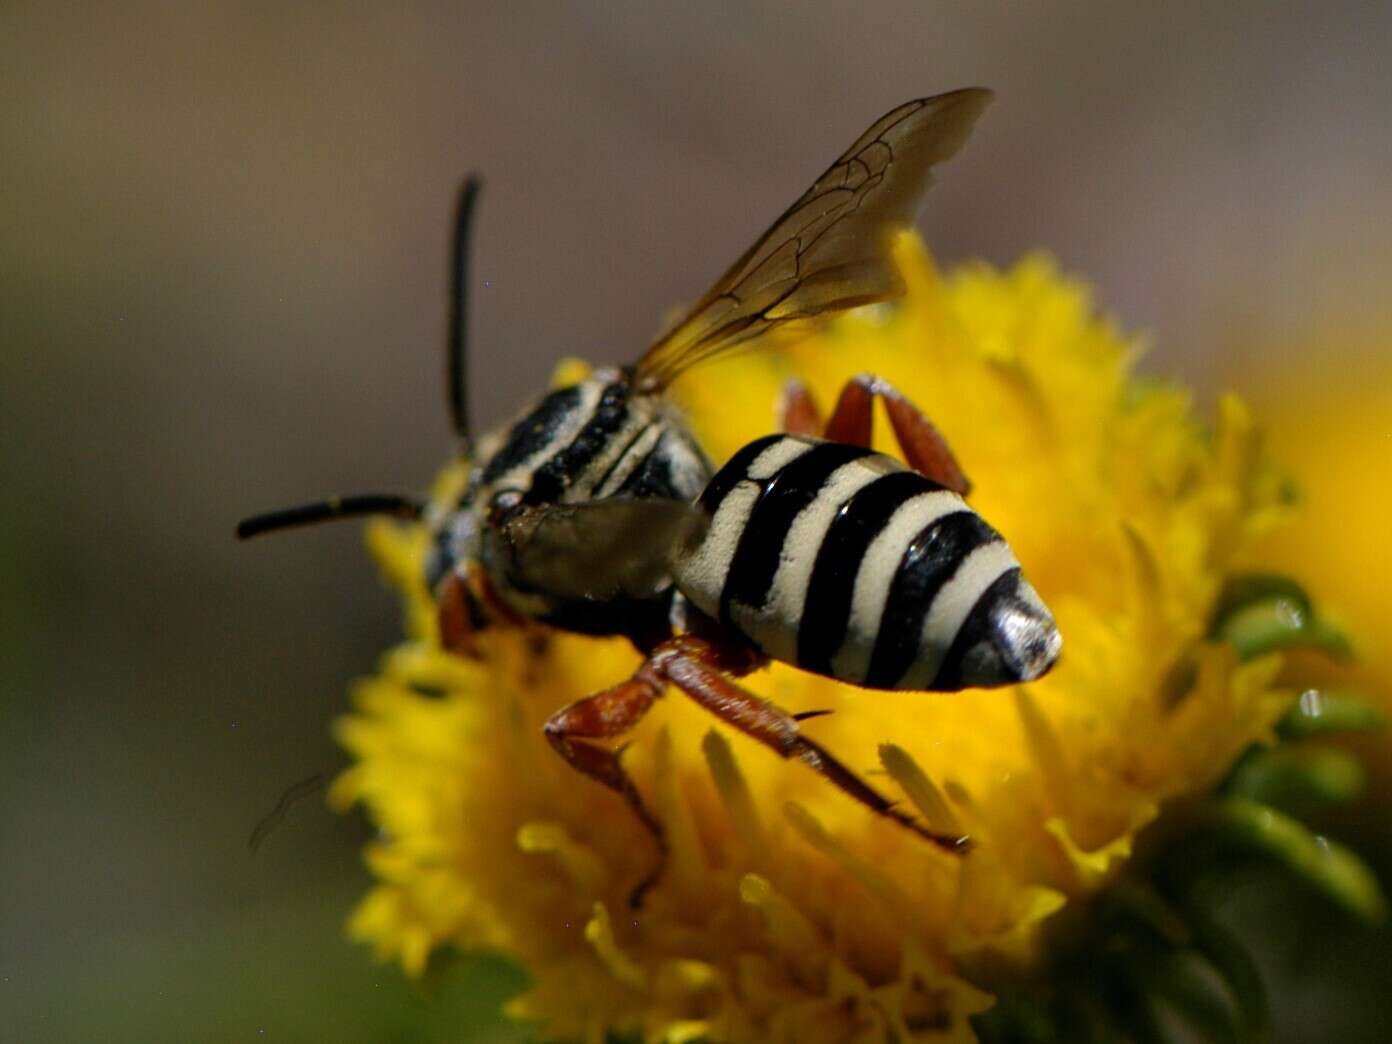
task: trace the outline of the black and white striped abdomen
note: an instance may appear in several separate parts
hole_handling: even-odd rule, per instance
[[[1018,563],[1003,538],[958,496],[887,456],[856,447],[801,436],[773,435],[748,444],[715,475],[698,501],[712,517],[706,539],[678,565],[677,586],[694,605],[748,639],[770,657],[825,675],[870,688],[951,690],[1031,680],[1043,674],[1057,658],[1061,641],[1051,616],[1022,574]]]

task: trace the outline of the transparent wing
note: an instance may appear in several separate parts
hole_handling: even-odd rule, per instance
[[[749,340],[777,324],[897,296],[904,291],[887,250],[893,229],[912,224],[934,165],[955,155],[994,94],[987,89],[971,88],[905,103],[878,120],[743,254],[681,321],[649,348],[635,368],[635,382],[640,391],[658,391],[691,366]]]
[[[639,598],[655,596],[670,582],[675,555],[702,540],[710,517],[696,506],[678,501],[655,499],[612,499],[573,504],[555,504],[521,509],[503,525],[500,536],[506,549],[509,578],[521,586],[563,598],[606,601],[621,596]]]

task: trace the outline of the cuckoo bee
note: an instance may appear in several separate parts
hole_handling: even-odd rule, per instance
[[[449,393],[454,427],[471,468],[462,496],[430,505],[392,494],[347,497],[252,517],[237,529],[242,537],[310,522],[368,513],[423,519],[433,536],[425,577],[436,597],[443,646],[470,657],[479,628],[532,622],[585,634],[627,636],[645,659],[631,678],[559,709],[544,726],[545,738],[572,767],[621,795],[663,848],[663,829],[609,745],[633,727],[669,685],[786,758],[798,758],[853,798],[953,852],[966,850],[968,838],[937,834],[905,813],[802,732],[801,718],[753,695],[732,680],[773,659],[866,688],[946,691],[1035,680],[1053,666],[1062,642],[1053,620],[1001,536],[965,502],[968,483],[943,437],[925,416],[888,384],[867,375],[850,380],[824,423],[805,387],[789,385],[782,402],[783,431],[752,441],[716,470],[663,393],[677,376],[780,325],[898,296],[904,290],[887,251],[892,230],[912,223],[934,166],[957,152],[992,95],[986,89],[967,89],[902,104],[872,124],[637,362],[551,391],[472,447],[466,407],[465,352],[468,234],[478,183],[465,181],[455,221]],[[882,401],[906,464],[870,449],[874,400]]]

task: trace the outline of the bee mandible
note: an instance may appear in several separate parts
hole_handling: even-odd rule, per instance
[[[903,811],[802,732],[800,717],[754,695],[732,680],[774,660],[866,688],[946,691],[1031,681],[1049,670],[1061,651],[1060,632],[1003,538],[964,501],[970,485],[936,426],[889,384],[868,375],[849,380],[825,423],[806,388],[792,382],[783,394],[782,431],[754,440],[716,470],[663,393],[680,374],[782,325],[896,297],[904,290],[888,251],[891,233],[913,222],[934,165],[956,154],[993,94],[975,87],[904,103],[875,122],[801,195],[686,314],[632,365],[602,371],[544,395],[507,425],[472,444],[465,398],[468,234],[479,182],[466,180],[456,213],[448,386],[453,426],[471,470],[462,496],[434,504],[384,493],[345,497],[253,517],[237,527],[241,537],[334,518],[382,514],[422,520],[433,534],[425,577],[437,603],[441,644],[461,656],[475,655],[475,633],[497,625],[538,624],[584,634],[625,636],[645,659],[631,678],[558,710],[543,727],[547,740],[572,767],[621,795],[658,843],[658,865],[632,893],[635,905],[660,873],[665,856],[664,829],[609,745],[633,727],[670,685],[782,756],[801,760],[851,797],[950,851],[965,852],[969,838],[934,832]],[[870,449],[875,400],[885,408],[906,463]]]

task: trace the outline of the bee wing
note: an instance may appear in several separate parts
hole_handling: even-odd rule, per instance
[[[576,599],[608,600],[621,596],[640,598],[654,596],[670,583],[674,559],[683,547],[693,546],[703,538],[710,518],[696,506],[679,501],[655,499],[612,499],[573,504],[555,504],[525,508],[515,513],[501,528],[510,579],[521,587],[543,591],[553,596]]]
[[[635,366],[635,382],[640,391],[659,391],[688,368],[753,338],[777,324],[898,296],[904,289],[887,251],[891,230],[912,224],[934,165],[955,155],[994,93],[984,88],[970,88],[904,103],[878,120],[740,257],[683,319],[653,344]]]

